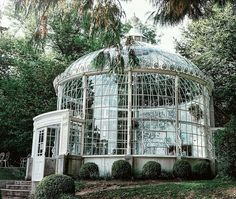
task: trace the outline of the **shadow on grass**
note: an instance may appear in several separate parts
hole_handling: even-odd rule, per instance
[[[227,191],[232,188],[236,190],[236,181],[232,181],[210,180],[205,180],[201,181],[192,181],[172,182],[156,184],[143,185],[139,186],[137,185],[131,188],[127,187],[119,187],[115,189],[111,190],[99,190],[99,191],[83,195],[82,198],[92,198],[96,199],[97,198],[103,199],[133,198],[137,199],[154,198],[167,198],[165,199],[176,198],[180,199],[183,198],[195,199],[200,198],[220,198],[224,199],[231,198],[236,198],[234,194],[230,195]]]

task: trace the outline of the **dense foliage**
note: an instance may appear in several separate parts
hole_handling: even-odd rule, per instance
[[[189,179],[191,177],[192,173],[192,171],[191,166],[189,162],[185,160],[177,160],[174,165],[173,168],[173,173],[175,177],[183,179]]]
[[[72,6],[68,6],[64,3],[60,4],[57,9],[51,9],[47,10],[47,15],[42,18],[42,23],[38,31],[34,17],[29,13],[27,20],[24,18],[25,35],[21,39],[8,35],[5,30],[0,38],[0,125],[0,135],[2,139],[0,141],[0,151],[11,151],[11,164],[18,165],[20,157],[26,156],[31,152],[33,128],[33,118],[38,115],[49,111],[56,110],[56,95],[52,84],[55,77],[63,71],[72,62],[83,55],[95,50],[112,45],[117,43],[112,35],[112,31],[107,31],[106,27],[98,27],[96,23],[96,19],[101,23],[107,18],[110,22],[110,27],[113,27],[112,21],[116,21],[117,26],[112,29],[117,32],[119,37],[125,33],[121,31],[120,17],[113,19],[115,13],[109,14],[110,11],[104,14],[103,19],[92,16],[91,5],[81,4],[78,2]],[[105,6],[100,4],[98,10],[108,9],[115,10],[119,16],[123,12],[118,10],[118,5],[110,4]],[[147,34],[151,40],[153,35],[153,30],[146,28]],[[91,28],[92,25],[96,25],[92,32]],[[34,38],[31,37],[34,32]]]
[[[47,176],[42,179],[37,186],[35,192],[35,197],[38,199],[42,199],[57,198],[62,194],[74,194],[75,192],[75,187],[74,180],[70,177],[65,175],[57,174],[52,174],[54,175]]]
[[[223,9],[215,7],[214,11],[214,15],[211,17],[191,23],[183,34],[183,38],[179,43],[178,41],[177,49],[181,54],[191,60],[210,77],[211,77],[214,82],[214,91],[213,96],[215,107],[216,126],[222,126],[229,120],[231,115],[236,115],[236,47],[235,43],[236,39],[236,19],[232,12],[232,7],[229,5]]]
[[[131,171],[131,167],[130,163],[124,160],[118,160],[114,162],[112,166],[112,177],[115,179],[130,179],[132,174]]]
[[[160,176],[161,172],[161,166],[158,162],[154,161],[149,161],[145,163],[142,169],[142,174],[145,179],[156,179]]]
[[[70,194],[61,194],[58,199],[79,199],[80,197],[79,196],[75,196]]]
[[[198,161],[193,165],[192,170],[192,174],[194,179],[210,179],[212,177],[212,173],[209,161],[204,160],[200,160]]]
[[[41,52],[34,49],[26,40],[18,39],[6,35],[0,37],[0,47],[1,57],[5,59],[1,64],[10,66],[5,70],[4,75],[0,76],[0,134],[1,138],[0,151],[10,151],[11,155],[10,158],[17,160],[21,156],[25,156],[31,151],[32,135],[33,123],[32,118],[39,114],[53,110],[56,108],[56,97],[52,82],[53,79],[64,69],[64,65]],[[11,161],[11,164],[16,163]]]
[[[14,167],[10,167],[6,168],[2,167],[0,169],[0,180],[24,180],[25,178],[25,172],[26,172],[25,168]]]
[[[236,118],[232,118],[230,122],[226,125],[224,130],[218,130],[214,135],[215,145],[215,149],[217,160],[217,166],[218,176],[223,177],[229,177],[236,178]]]
[[[90,162],[86,162],[88,163],[83,164],[80,169],[79,175],[81,179],[97,179],[99,176],[99,169],[97,165],[97,164]]]
[[[149,17],[154,20],[155,23],[168,24],[175,24],[180,22],[187,16],[191,19],[195,20],[204,17],[209,16],[212,12],[211,8],[213,4],[217,4],[224,7],[227,2],[230,2],[234,4],[232,11],[236,14],[236,4],[235,0],[193,0],[189,1],[183,0],[150,0],[149,3],[151,3],[154,8]],[[113,31],[116,26],[118,26],[116,19],[121,17],[120,12],[117,12],[116,7],[114,10],[114,5],[120,7],[120,0],[99,0],[95,1],[87,0],[79,1],[81,0],[71,0],[67,2],[67,6],[73,6],[77,3],[81,3],[77,10],[79,11],[84,8],[91,9],[92,15],[94,18],[96,23],[95,27],[102,27],[108,28],[110,25],[110,31],[114,33]],[[61,0],[55,0],[51,1],[15,1],[15,12],[23,11],[26,17],[30,11],[33,11],[35,16],[39,19],[41,17],[47,14],[48,10],[51,8],[58,8],[62,4],[65,8],[65,3]],[[107,15],[108,17],[110,14],[112,20],[106,20],[108,19],[103,17]],[[117,35],[113,35],[115,39]]]
[[[174,179],[173,172],[172,171],[162,170],[160,175],[159,178],[165,180],[169,180]]]

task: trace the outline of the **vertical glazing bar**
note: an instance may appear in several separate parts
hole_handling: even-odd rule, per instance
[[[208,107],[209,102],[206,101],[209,100],[205,98],[207,98],[207,90],[205,86],[203,89],[203,109],[204,125],[204,129],[203,127],[204,131],[203,135],[204,137],[204,142],[205,142],[204,144],[206,152],[206,157],[210,158],[211,154],[210,153],[210,146],[208,142],[209,137],[208,133],[209,135],[209,123],[208,121],[209,113],[207,113],[208,109],[207,105]]]
[[[209,110],[210,108],[208,115],[210,121],[208,121],[207,125],[208,129],[207,134],[208,132],[207,140],[208,138],[208,142],[207,145],[208,143],[209,154],[209,158],[214,162],[215,155],[213,143],[211,142],[213,142],[212,131],[210,128],[210,127],[214,127],[215,125],[214,111],[214,107],[212,93],[210,93],[209,106]],[[207,88],[206,91],[207,93]]]
[[[211,127],[215,127],[215,123],[214,110],[214,105],[212,93],[210,93],[210,125]]]
[[[181,152],[182,154],[181,147],[180,130],[179,121],[179,112],[178,99],[179,95],[178,97],[179,91],[178,93],[179,89],[179,78],[177,75],[175,78],[175,104],[176,120],[176,126],[175,130],[176,138],[176,155],[177,159],[181,159]]]
[[[127,137],[127,155],[131,155],[131,141],[132,125],[132,73],[130,70],[128,73],[128,120]]]
[[[61,107],[63,96],[63,87],[60,85],[59,84],[57,90],[58,88],[57,92],[58,90],[57,95],[57,110],[61,110],[62,108]]]
[[[83,155],[84,147],[84,140],[85,128],[85,124],[86,116],[85,118],[86,113],[86,109],[87,95],[87,76],[85,75],[83,75],[82,83],[83,85],[83,107],[82,118],[84,121],[82,125],[81,138],[81,155]]]

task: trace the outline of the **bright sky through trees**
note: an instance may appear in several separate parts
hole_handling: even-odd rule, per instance
[[[152,22],[151,20],[147,20],[150,13],[154,8],[151,5],[147,0],[134,0],[126,2],[122,1],[121,2],[121,3],[126,14],[126,18],[123,20],[129,20],[135,14],[144,24],[147,23],[151,24]],[[172,52],[175,52],[174,45],[174,38],[180,38],[181,30],[181,29],[184,25],[182,24],[186,24],[186,20],[185,22],[176,26],[170,27],[172,26],[163,26],[157,25],[157,35],[162,35],[161,37],[161,41],[159,45],[162,49]],[[1,20],[0,25],[4,27],[8,27],[10,22],[6,16],[2,16]],[[3,12],[4,8],[5,7],[6,7],[9,2],[9,0],[0,0],[0,9],[1,13]]]
[[[121,1],[122,6],[126,13],[126,19],[130,19],[134,14],[143,22],[141,23],[152,23],[152,21],[147,21],[147,19],[150,13],[154,9],[151,5],[148,0],[133,0],[127,2]],[[174,38],[175,38],[179,39],[181,34],[181,28],[187,24],[187,20],[184,20],[184,22],[179,24],[180,25],[172,26],[163,26],[157,25],[157,35],[162,35],[161,39],[161,43],[159,44],[160,48],[171,52],[175,52],[174,45]]]

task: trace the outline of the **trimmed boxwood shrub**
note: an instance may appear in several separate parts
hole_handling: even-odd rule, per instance
[[[154,161],[149,161],[147,162],[146,162],[142,169],[142,174],[145,179],[156,179],[160,176],[161,172],[161,166],[158,162]]]
[[[112,166],[112,177],[116,179],[130,179],[131,177],[131,166],[128,161],[122,160],[118,160],[114,162]]]
[[[161,176],[160,174],[159,179],[165,180],[169,180],[174,179],[173,172],[171,171],[162,170],[161,172]]]
[[[81,168],[80,169],[79,175],[81,179],[97,179],[99,176],[99,169],[97,165],[98,164],[96,164],[92,162],[88,162],[84,164],[83,164]]]
[[[185,160],[177,160],[174,165],[173,168],[173,172],[174,176],[180,178],[184,179],[188,179],[190,178],[192,173],[191,166],[189,162]]]
[[[36,188],[35,193],[35,198],[37,199],[41,199],[58,198],[62,193],[65,194],[70,194],[74,195],[75,191],[75,187],[74,180],[70,177],[66,175],[56,174],[52,174],[54,175],[47,176],[45,177],[41,180]]]
[[[192,170],[193,178],[196,179],[210,179],[212,175],[210,164],[208,161],[199,161],[193,165]]]

